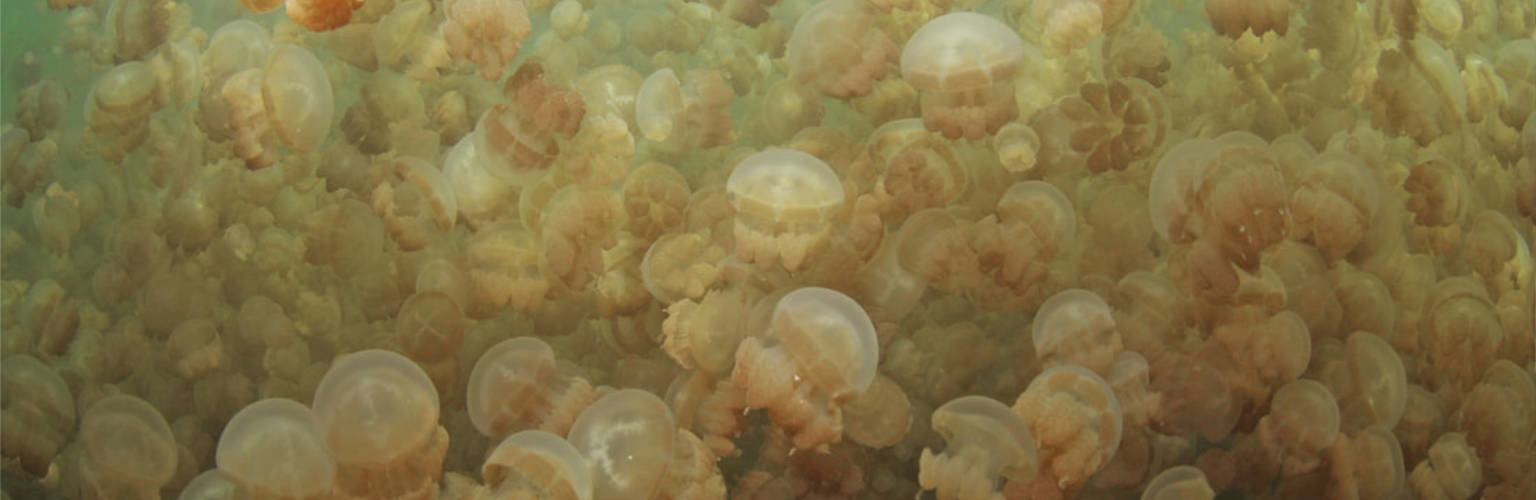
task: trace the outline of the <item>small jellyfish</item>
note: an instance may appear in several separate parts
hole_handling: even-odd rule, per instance
[[[635,111],[637,123],[643,137],[654,142],[666,141],[680,125],[684,108],[684,101],[681,82],[671,68],[663,68],[653,73],[642,82],[635,95]]]
[[[745,158],[735,166],[726,184],[729,199],[736,212],[734,227],[736,253],[744,262],[752,263],[764,270],[781,261],[784,268],[791,271],[800,270],[806,263],[808,256],[825,244],[831,229],[833,216],[843,207],[845,196],[843,186],[837,175],[826,163],[811,155],[793,149],[770,149]]]
[[[466,312],[469,316],[480,319],[496,315],[506,308],[521,311],[532,311],[542,302],[550,286],[541,268],[540,242],[535,235],[517,223],[502,223],[477,231],[469,241],[466,251],[468,263],[466,267],[470,282],[470,292]]]
[[[1105,466],[1119,447],[1123,429],[1119,403],[1110,386],[1098,375],[1081,366],[1063,365],[1048,369],[1036,376],[1011,407],[1024,420],[1035,439],[1043,479],[1065,492],[1076,491],[1088,477]]]
[[[320,436],[315,416],[308,407],[289,399],[269,398],[250,404],[229,419],[218,442],[216,460],[218,469],[243,488],[251,498],[297,499],[323,498],[331,494],[336,474],[336,465]]]
[[[1034,479],[1040,464],[1035,439],[1025,421],[1005,404],[984,396],[963,396],[946,403],[935,410],[931,419],[933,429],[945,439],[946,446],[941,454],[924,448],[920,458],[919,482],[924,489],[935,489],[939,499],[972,499],[1001,498],[1001,483],[1005,480],[1018,483],[1028,483]]]
[[[1289,190],[1268,145],[1263,139],[1245,132],[1230,132],[1214,139],[1189,139],[1174,146],[1159,160],[1151,178],[1148,194],[1149,210],[1154,228],[1166,239],[1177,244],[1202,240],[1215,255],[1250,273],[1257,270],[1261,253],[1284,239],[1289,232]]]
[[[892,317],[901,317],[915,308],[930,284],[938,286],[951,282],[962,287],[973,277],[977,266],[975,253],[971,249],[964,229],[952,214],[941,208],[929,208],[907,217],[896,234],[882,238],[881,245],[869,262],[859,271],[856,293],[860,301]]]
[[[79,435],[85,451],[80,463],[83,499],[154,498],[175,473],[178,459],[177,447],[169,426],[159,411],[143,400],[133,396],[119,394],[103,398],[91,405],[82,418]]]
[[[1290,0],[1212,0],[1205,3],[1204,9],[1213,29],[1219,34],[1236,40],[1245,32],[1249,32],[1256,36],[1260,36],[1272,31],[1282,36],[1287,33],[1290,10]]]
[[[299,25],[311,31],[319,32],[332,30],[347,25],[351,20],[353,11],[363,6],[364,0],[285,0],[285,10],[290,20]]]
[[[330,131],[335,104],[331,83],[323,65],[309,50],[295,45],[275,44],[262,71],[261,93],[266,112],[273,123],[273,129],[287,147],[297,152],[312,152],[324,143]],[[338,0],[346,3],[352,0]],[[289,0],[290,5],[296,0]]]
[[[1256,432],[1261,443],[1268,452],[1272,462],[1280,468],[1283,476],[1290,477],[1308,472],[1320,466],[1327,448],[1339,434],[1340,422],[1339,409],[1334,397],[1327,387],[1313,380],[1301,379],[1287,384],[1275,392],[1270,402],[1270,413],[1260,419]]]
[[[581,413],[572,425],[567,439],[572,447],[591,465],[594,479],[593,498],[601,500],[625,498],[647,499],[662,487],[674,456],[674,436],[678,431],[671,411],[662,400],[647,392],[635,389],[621,389],[602,397]]]
[[[1396,426],[1403,414],[1408,398],[1406,373],[1401,360],[1391,346],[1378,336],[1370,333],[1357,331],[1349,336],[1346,342],[1347,372],[1337,384],[1330,384],[1330,388],[1339,401],[1340,411],[1345,424],[1352,428],[1363,428],[1378,424],[1391,429]]]
[[[160,98],[158,80],[149,65],[136,61],[129,61],[114,67],[103,75],[92,88],[85,100],[85,120],[90,142],[104,159],[115,164],[146,142],[150,127],[144,126],[150,116],[164,104]]]
[[[823,449],[841,439],[843,427],[840,407],[857,394],[867,389],[874,378],[878,352],[874,326],[861,306],[847,295],[825,288],[807,287],[797,289],[778,299],[769,322],[769,336],[765,338],[750,337],[742,341],[736,352],[736,362],[731,379],[736,388],[743,392],[746,408],[765,408],[777,426],[791,434],[796,448]]]
[[[878,26],[874,10],[865,2],[850,0],[829,0],[814,5],[798,18],[790,34],[785,51],[790,75],[801,84],[813,84],[823,94],[842,100],[870,94],[874,81],[884,78],[887,64],[897,61],[897,47]]]
[[[0,393],[0,437],[5,443],[3,454],[7,459],[18,460],[23,469],[37,478],[45,477],[51,465],[73,430],[76,417],[75,400],[65,382],[56,371],[34,357],[22,354],[6,356],[0,364],[0,384],[4,385]]]
[[[1036,354],[1046,368],[1058,365],[1079,365],[1101,374],[1107,374],[1112,363],[1124,347],[1108,304],[1094,292],[1081,289],[1070,289],[1055,294],[1041,305],[1034,318],[1031,333]]]
[[[251,496],[236,481],[223,471],[216,468],[201,472],[184,486],[176,500],[245,500]]]
[[[454,0],[446,3],[443,9],[447,16],[441,27],[444,40],[455,57],[467,59],[477,65],[479,75],[484,79],[494,81],[499,79],[502,72],[518,53],[520,44],[530,35],[531,26],[527,10],[522,0]]]
[[[405,354],[412,359],[423,363],[441,360],[456,355],[462,342],[467,323],[459,304],[448,294],[434,289],[413,294],[402,303],[396,318],[396,338]]]
[[[467,394],[468,415],[473,425],[484,436],[496,438],[529,429],[537,429],[564,435],[580,413],[597,398],[590,383],[584,378],[558,373],[553,350],[541,340],[531,337],[518,337],[500,342],[486,351],[476,363],[469,376]]]
[[[1334,481],[1335,487],[1350,489],[1360,498],[1392,498],[1401,493],[1407,478],[1401,446],[1389,427],[1372,426],[1346,438],[1339,439],[1330,451],[1329,460],[1335,476]]]
[[[438,392],[429,376],[410,359],[389,351],[372,349],[343,356],[333,363],[316,387],[313,401],[314,415],[320,436],[337,463],[336,482],[337,494],[346,497],[370,498],[377,495],[397,496],[422,495],[435,488],[448,446],[446,431],[438,425],[439,409]],[[378,483],[373,477],[392,477],[387,483]]]
[[[1188,465],[1180,465],[1165,470],[1153,478],[1142,492],[1141,500],[1211,500],[1215,495],[1202,470],[1194,466]]]
[[[1470,498],[1481,488],[1483,480],[1482,462],[1476,450],[1468,444],[1464,433],[1447,433],[1440,436],[1430,448],[1427,457],[1416,465],[1409,476],[1409,484],[1414,493],[1420,498],[1456,500],[1464,500]]]
[[[956,12],[934,18],[914,33],[903,49],[900,61],[903,79],[922,92],[921,107],[925,127],[952,139],[963,137],[974,140],[991,134],[1016,117],[1018,109],[1013,90],[1012,77],[1023,63],[1026,45],[1015,31],[1000,21],[979,13]]]
[[[517,495],[547,496],[551,498],[589,500],[593,497],[593,466],[565,439],[555,434],[537,430],[526,430],[508,436],[489,453],[481,469],[486,484],[496,497],[521,498]]]
[[[685,299],[700,300],[721,275],[721,268],[716,264],[726,257],[726,249],[712,241],[708,235],[695,232],[664,234],[653,242],[642,257],[640,268],[645,288],[657,301],[669,304]]]
[[[1312,158],[1300,176],[1299,185],[1292,197],[1294,238],[1310,239],[1322,254],[1330,260],[1338,260],[1349,254],[1363,241],[1378,208],[1382,189],[1381,182],[1363,161],[1347,153],[1330,151]]]
[[[683,226],[685,209],[691,194],[687,180],[672,167],[659,163],[648,163],[631,170],[621,188],[622,202],[628,215],[627,229],[633,235],[647,242],[654,241],[663,234],[674,232]]]
[[[911,404],[905,391],[893,380],[883,375],[877,375],[870,387],[853,398],[843,408],[845,424],[845,431],[851,440],[863,446],[876,449],[889,447],[898,444],[907,435],[912,419]]]

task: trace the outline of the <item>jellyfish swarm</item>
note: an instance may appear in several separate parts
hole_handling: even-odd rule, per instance
[[[994,133],[1018,114],[1011,78],[1024,61],[1025,44],[1016,32],[1000,21],[978,13],[958,12],[937,17],[918,29],[904,47],[900,61],[903,79],[922,92],[921,107],[925,127],[952,139],[963,138],[975,140]]]
[[[852,299],[836,291],[817,287],[806,287],[790,292],[779,299],[772,314],[767,338],[750,337],[742,341],[736,352],[736,363],[731,378],[735,388],[743,393],[745,407],[766,409],[776,425],[790,434],[796,449],[823,450],[841,439],[843,422],[840,407],[856,394],[865,390],[873,380],[878,351],[874,328],[863,308]]]
[[[1003,479],[1025,484],[1033,480],[1039,465],[1034,438],[1024,420],[1001,402],[982,396],[965,396],[948,402],[934,411],[931,425],[945,439],[946,447],[942,453],[935,453],[928,449],[923,450],[920,459],[919,481],[924,489],[935,489],[940,499],[971,499],[1002,498],[1000,484]]]
[[[335,361],[316,387],[313,406],[320,437],[337,464],[335,495],[339,498],[428,498],[434,492],[448,445],[448,434],[438,423],[439,409],[438,393],[428,375],[410,359],[392,352],[374,349],[347,355]]]
[[[845,194],[842,184],[835,173],[825,162],[811,155],[793,149],[771,149],[746,157],[734,168],[726,184],[729,199],[736,212],[734,231],[737,256],[765,271],[780,261],[785,269],[792,271],[802,269],[810,255],[826,243],[832,224],[832,218],[843,206]]]
[[[517,55],[521,42],[529,36],[532,27],[523,0],[449,0],[444,7],[446,18],[441,26],[443,37],[451,52],[457,57],[467,59],[477,65],[479,75],[486,80],[497,81],[503,70]]]
[[[75,402],[64,380],[52,369],[34,357],[20,354],[6,357],[0,364],[0,381],[3,385],[3,403],[0,407],[0,434],[5,442],[4,457],[18,460],[25,471],[39,478],[46,476],[51,465],[75,424]]]

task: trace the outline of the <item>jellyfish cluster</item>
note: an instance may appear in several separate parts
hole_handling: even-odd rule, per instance
[[[0,499],[816,499],[1325,498],[1536,499],[1536,5],[1529,0],[5,0],[0,8]]]

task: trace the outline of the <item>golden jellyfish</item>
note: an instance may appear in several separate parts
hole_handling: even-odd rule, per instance
[[[1082,289],[1070,289],[1057,293],[1045,301],[1036,312],[1031,329],[1031,336],[1036,354],[1046,368],[1058,365],[1079,365],[1106,376],[1116,357],[1124,348],[1108,305],[1098,294]]]
[[[1308,472],[1321,465],[1328,447],[1338,435],[1341,423],[1339,409],[1334,397],[1327,387],[1313,380],[1302,379],[1288,383],[1277,390],[1271,400],[1269,414],[1260,419],[1256,431],[1259,440],[1269,455],[1269,460],[1280,470],[1283,477],[1289,477]]]
[[[215,467],[199,474],[186,484],[177,500],[241,500],[248,498],[248,494],[229,476]]]
[[[487,485],[496,497],[524,494],[540,494],[555,498],[578,500],[591,500],[594,482],[593,467],[567,440],[555,434],[537,430],[527,430],[510,435],[499,443],[488,455],[481,470]]]
[[[97,152],[105,159],[114,163],[120,161],[144,142],[149,130],[142,124],[164,104],[160,99],[158,90],[159,82],[150,67],[143,62],[131,61],[118,65],[101,77],[85,99],[85,120]]]
[[[793,149],[770,149],[745,158],[736,165],[726,183],[729,200],[735,209],[734,235],[738,257],[765,270],[778,263],[790,271],[801,269],[809,258],[828,240],[834,214],[842,208],[845,196],[842,184],[837,175],[825,162],[811,155]]]
[[[178,456],[170,428],[160,411],[144,400],[128,395],[113,395],[101,399],[92,404],[81,418],[80,435],[84,448],[79,470],[83,498],[94,499],[153,497],[175,472]]]
[[[1421,498],[1456,500],[1464,500],[1473,496],[1480,489],[1483,478],[1482,462],[1476,450],[1468,444],[1464,433],[1445,433],[1430,447],[1427,458],[1415,465],[1409,477],[1409,484],[1414,494]]]
[[[874,327],[862,306],[844,294],[825,288],[807,287],[797,289],[781,297],[775,306],[769,323],[770,336],[766,338],[748,337],[742,341],[736,352],[736,364],[731,375],[732,383],[743,393],[746,407],[766,409],[776,424],[791,435],[796,449],[823,449],[841,439],[843,427],[840,407],[850,398],[866,389],[874,378],[878,352]]]
[[[522,0],[453,0],[444,4],[445,19],[441,28],[444,40],[455,57],[467,59],[477,65],[479,75],[486,80],[498,80],[505,67],[516,57],[521,43],[531,33],[531,26],[527,10]]]
[[[276,132],[288,148],[300,152],[309,152],[318,149],[328,136],[335,107],[332,87],[323,65],[309,50],[294,45],[278,44],[273,47],[264,67],[261,85],[262,100]]]
[[[23,354],[6,356],[0,368],[3,372],[3,402],[0,406],[0,433],[6,444],[3,454],[7,459],[17,460],[26,472],[36,477],[46,476],[56,457],[66,443],[67,435],[73,430],[76,416],[74,398],[65,382],[56,371],[36,358]]]
[[[339,498],[371,498],[379,495],[403,498],[422,498],[436,488],[448,444],[448,434],[438,423],[439,407],[438,393],[427,373],[407,357],[388,351],[372,349],[346,355],[333,362],[315,389],[313,412],[319,436],[336,463],[335,495]],[[388,482],[378,482],[376,477],[391,477]]]
[[[352,19],[353,11],[363,6],[364,0],[285,0],[285,10],[290,20],[299,25],[311,31],[319,32],[332,30],[347,25]]]
[[[1180,465],[1165,470],[1153,478],[1144,489],[1141,496],[1141,500],[1209,500],[1216,497],[1204,473],[1199,468],[1188,465]]]
[[[1012,406],[1012,410],[1025,421],[1035,440],[1041,471],[1035,482],[1046,482],[1046,487],[1068,493],[1075,492],[1093,474],[1107,465],[1119,447],[1124,429],[1120,405],[1111,387],[1100,376],[1081,366],[1063,365],[1048,369],[1036,376]]]
[[[1290,209],[1285,180],[1266,142],[1257,136],[1243,132],[1231,132],[1213,139],[1189,139],[1168,150],[1158,162],[1150,180],[1148,203],[1153,226],[1162,237],[1176,244],[1196,241],[1196,248],[1206,247],[1225,262],[1250,271],[1257,270],[1260,254],[1287,237],[1290,224]]]
[[[949,401],[935,410],[931,420],[933,428],[945,439],[946,446],[941,454],[924,448],[920,460],[919,480],[924,489],[934,489],[940,499],[974,499],[1001,498],[1001,482],[1006,481],[1027,483],[1033,480],[1040,464],[1035,441],[1025,421],[1005,404],[984,396],[966,396]]]
[[[622,389],[602,397],[580,414],[571,427],[567,440],[593,468],[593,498],[599,500],[625,498],[648,499],[663,487],[674,452],[674,436],[678,431],[670,409],[655,395],[636,389]]]
[[[468,415],[475,429],[484,436],[496,438],[524,430],[537,429],[563,435],[569,431],[573,422],[597,397],[591,384],[585,378],[558,372],[553,350],[543,341],[530,337],[519,337],[500,342],[489,349],[479,358],[469,376],[467,395]]]
[[[897,444],[905,438],[912,422],[911,403],[906,393],[897,382],[883,375],[877,375],[869,387],[844,405],[845,432],[853,442],[872,448],[886,448]]]
[[[791,76],[799,83],[813,85],[823,94],[840,99],[848,99],[868,94],[872,91],[873,82],[884,78],[887,64],[897,61],[897,47],[878,26],[872,8],[865,3],[849,0],[830,0],[817,4],[800,16],[790,34],[786,51]]]
[[[859,299],[872,307],[878,307],[886,316],[900,317],[913,310],[930,285],[937,287],[951,283],[964,286],[974,274],[976,254],[971,250],[964,228],[954,216],[944,209],[930,208],[918,212],[905,219],[897,233],[882,238],[881,245],[869,262],[859,270],[857,289]]]
[[[975,140],[992,134],[1017,116],[1018,109],[1014,96],[1012,78],[1024,61],[1025,43],[1010,27],[995,19],[978,13],[958,12],[934,18],[913,34],[902,51],[900,63],[903,79],[922,92],[921,108],[925,127],[952,139],[963,138]]]
[[[1032,118],[1029,126],[1036,131],[1046,131],[1039,138],[1038,161],[1053,172],[1070,171],[1067,167],[1083,166],[1093,173],[1125,169],[1148,158],[1162,147],[1170,127],[1170,113],[1161,94],[1151,84],[1138,78],[1117,78],[1104,83],[1094,82],[1082,84],[1077,95],[1064,97]]]
[[[1291,7],[1290,0],[1213,0],[1205,3],[1204,9],[1212,27],[1217,33],[1235,40],[1247,32],[1259,37],[1271,31],[1282,36],[1287,33]]]
[[[228,420],[218,441],[216,456],[217,468],[243,489],[252,499],[313,499],[330,498],[336,474],[336,464],[320,435],[315,416],[309,408],[293,400],[269,398],[248,405]]]
[[[1312,158],[1302,173],[1292,198],[1294,239],[1310,239],[1327,259],[1336,260],[1342,258],[1359,246],[1366,234],[1380,205],[1383,189],[1380,181],[1364,162],[1350,154],[1330,151]]]

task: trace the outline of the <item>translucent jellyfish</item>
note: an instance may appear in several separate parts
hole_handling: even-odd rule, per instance
[[[910,401],[906,393],[897,382],[883,375],[877,375],[870,387],[853,398],[844,407],[845,431],[851,440],[863,446],[878,449],[896,445],[906,437],[913,419]]]
[[[435,361],[454,356],[462,343],[464,331],[467,325],[463,312],[454,299],[446,293],[434,290],[412,294],[400,307],[396,320],[395,336],[405,354],[412,359],[422,362]]]
[[[716,244],[705,234],[689,232],[666,234],[655,240],[644,254],[640,269],[645,287],[656,300],[670,304],[683,299],[699,300],[718,279],[722,271],[717,263],[726,257],[726,248]]]
[[[1483,480],[1482,463],[1475,449],[1468,444],[1464,433],[1447,433],[1440,436],[1429,450],[1428,457],[1416,465],[1409,476],[1409,484],[1413,492],[1420,498],[1463,500],[1470,498],[1481,488]]]
[[[1109,306],[1098,294],[1082,289],[1070,289],[1055,294],[1041,305],[1034,317],[1031,333],[1036,355],[1046,368],[1059,365],[1079,365],[1101,374],[1107,374],[1112,363],[1124,347]]]
[[[1257,1],[1235,0],[1213,0],[1205,4],[1205,13],[1216,33],[1236,40],[1245,32],[1249,32],[1256,36],[1260,36],[1272,31],[1279,35],[1286,35],[1290,11],[1290,0],[1261,0]]]
[[[343,497],[370,498],[377,495],[393,496],[424,495],[435,487],[448,446],[446,431],[438,425],[439,409],[438,393],[427,373],[407,357],[388,351],[373,349],[346,355],[333,362],[315,389],[313,408],[320,437],[337,463],[336,494]],[[376,477],[391,477],[390,481],[381,483]]]
[[[540,222],[545,272],[557,283],[571,290],[583,290],[604,270],[603,251],[618,245],[618,233],[625,223],[625,213],[619,195],[607,189],[572,184],[557,191],[548,203]]]
[[[1309,331],[1300,316],[1290,311],[1282,311],[1264,321],[1248,320],[1235,320],[1218,325],[1212,335],[1213,341],[1225,348],[1240,375],[1230,374],[1239,377],[1252,377],[1243,382],[1229,379],[1228,383],[1255,405],[1268,398],[1271,390],[1300,376],[1307,369],[1313,350]]]
[[[94,85],[85,100],[85,120],[90,140],[102,158],[114,163],[118,162],[146,141],[150,129],[143,124],[149,121],[149,116],[164,104],[159,97],[158,80],[149,66],[141,62],[131,61],[119,65],[106,72]]]
[[[1285,478],[1312,471],[1322,463],[1327,448],[1339,434],[1340,418],[1338,406],[1333,395],[1325,386],[1313,380],[1301,379],[1287,384],[1276,391],[1271,400],[1269,414],[1260,419],[1256,432],[1260,442],[1267,451],[1272,462],[1279,467]]]
[[[677,430],[671,411],[662,400],[647,392],[635,389],[621,389],[602,397],[581,413],[572,425],[567,440],[591,466],[594,478],[593,499],[621,498],[648,498],[661,488],[674,455],[674,437]]]
[[[237,482],[224,472],[216,468],[205,471],[199,474],[186,484],[176,500],[245,500],[250,496]]]
[[[1536,439],[1536,419],[1531,418],[1536,412],[1536,383],[1529,374],[1508,360],[1502,359],[1493,362],[1483,375],[1481,380],[1464,398],[1459,409],[1453,416],[1455,427],[1465,432],[1467,442],[1476,448],[1492,470],[1510,480],[1522,475],[1528,459],[1516,458],[1526,456]]]
[[[527,430],[510,435],[494,448],[487,457],[481,471],[487,485],[497,497],[529,494],[580,500],[591,500],[594,482],[593,467],[568,441],[558,435],[538,430]]]
[[[1333,446],[1328,457],[1335,475],[1335,487],[1352,492],[1360,498],[1391,498],[1402,493],[1407,477],[1401,446],[1389,427],[1372,426],[1346,438],[1342,436]]]
[[[290,20],[309,30],[318,32],[332,30],[348,24],[351,20],[353,11],[363,6],[363,0],[285,0],[285,10]]]
[[[1330,151],[1313,158],[1300,176],[1299,183],[1292,198],[1294,238],[1310,240],[1329,259],[1339,259],[1351,252],[1364,238],[1378,207],[1382,189],[1381,182],[1373,171],[1357,158],[1347,153]]]
[[[251,498],[271,498],[294,499],[325,498],[331,494],[336,474],[336,464],[321,438],[315,416],[308,407],[288,399],[269,398],[250,404],[229,419],[218,442],[216,457],[218,469],[243,488]]]
[[[1119,403],[1110,386],[1098,375],[1080,366],[1064,365],[1048,369],[1036,376],[1011,407],[1025,421],[1035,439],[1043,475],[1040,480],[1046,480],[1064,492],[1074,492],[1090,476],[1105,466],[1119,447],[1122,434],[1122,416]]]
[[[73,430],[76,416],[74,399],[64,380],[51,368],[34,357],[22,354],[7,356],[0,364],[0,381],[3,385],[3,402],[0,406],[0,433],[5,443],[3,455],[8,459],[18,460],[22,468],[35,477],[41,478],[46,476],[53,461]]]
[[[1069,0],[1042,0],[1031,5],[1032,20],[1039,26],[1041,40],[1056,53],[1065,53],[1083,48],[1092,40],[1099,37],[1105,30],[1106,15],[1099,1]]]
[[[851,298],[830,289],[807,287],[794,290],[778,300],[770,319],[769,336],[765,338],[750,337],[742,341],[736,352],[736,361],[731,381],[744,395],[746,407],[767,409],[774,423],[791,435],[797,449],[823,449],[841,439],[843,425],[840,407],[850,398],[867,388],[874,378],[878,352],[874,326],[861,306]]]
[[[15,110],[17,124],[28,132],[29,136],[34,139],[44,138],[59,125],[62,120],[69,101],[68,91],[58,79],[48,78],[22,89],[18,95]]]
[[[466,58],[477,65],[479,75],[486,80],[498,80],[505,67],[516,57],[521,43],[531,32],[529,16],[522,0],[455,0],[445,4],[446,18],[441,28],[444,38],[455,57]]]
[[[816,4],[800,16],[790,34],[786,51],[790,75],[798,82],[814,86],[826,95],[841,99],[847,99],[868,94],[872,89],[873,81],[883,79],[887,65],[896,61],[897,53],[896,46],[877,24],[873,10],[867,3],[848,0],[833,0]]]
[[[654,241],[664,233],[674,232],[682,227],[684,222],[684,210],[691,194],[687,180],[672,167],[658,163],[649,163],[631,170],[621,189],[625,209],[628,214],[628,229],[631,234],[645,241]]]
[[[681,82],[671,68],[663,68],[653,73],[642,82],[635,95],[635,113],[639,130],[646,139],[655,142],[666,141],[680,125],[684,111],[684,100]]]
[[[1464,119],[1467,97],[1465,84],[1460,77],[1455,57],[1432,39],[1427,37],[1416,37],[1406,44],[1411,46],[1402,50],[1387,50],[1377,58],[1376,69],[1377,77],[1364,103],[1366,109],[1370,112],[1372,125],[1390,135],[1411,137],[1421,146],[1425,146],[1457,127]]]
[[[534,310],[544,298],[550,286],[541,268],[540,239],[517,223],[497,225],[477,231],[468,244],[467,253],[470,288],[470,299],[465,311],[472,317],[481,318],[495,315],[505,307],[520,311]]]
[[[771,149],[747,157],[737,164],[726,183],[729,200],[736,211],[734,226],[736,253],[744,262],[752,263],[764,270],[781,261],[784,268],[791,271],[801,269],[809,256],[825,243],[831,229],[832,218],[843,206],[845,195],[843,186],[837,175],[826,163],[811,155],[792,149]]]
[[[1391,428],[1396,426],[1403,413],[1407,400],[1407,381],[1402,362],[1390,345],[1377,336],[1366,332],[1355,332],[1347,338],[1343,371],[1324,380],[1337,399],[1344,424],[1349,428],[1360,429],[1374,425],[1380,425]]]
[[[934,18],[913,34],[903,50],[900,63],[903,79],[922,92],[921,108],[925,126],[952,139],[963,137],[974,140],[991,134],[1016,117],[1018,110],[1014,97],[1012,78],[1024,61],[1025,44],[1018,34],[1002,22],[982,14],[967,12],[957,12]]]
[[[1490,293],[1501,296],[1512,290],[1530,290],[1534,265],[1529,245],[1506,216],[1493,210],[1483,210],[1472,218],[1471,227],[1466,229],[1462,257],[1489,286]]]
[[[541,340],[531,337],[518,337],[500,342],[482,354],[469,376],[467,394],[468,415],[473,425],[482,435],[495,438],[505,436],[521,430],[536,429],[565,435],[579,414],[596,399],[591,384],[583,378],[560,373],[556,369],[555,355],[550,347]]]
[[[1465,388],[1472,386],[1484,367],[1494,359],[1505,335],[1494,306],[1483,285],[1470,275],[1444,279],[1437,283],[1423,306],[1419,329],[1432,366],[1449,383]]]
[[[998,158],[1004,169],[1012,173],[1022,173],[1030,171],[1036,166],[1038,153],[1041,147],[1040,138],[1035,130],[1027,124],[1015,122],[1011,122],[1001,127],[993,137],[992,142],[992,148],[998,153]]]
[[[133,396],[119,394],[105,397],[92,404],[81,419],[79,438],[84,446],[84,455],[79,463],[83,498],[90,499],[129,498],[154,498],[175,472],[178,459],[177,448],[169,426],[159,411],[143,400]]]
[[[344,110],[339,127],[343,137],[363,154],[376,155],[396,148],[398,154],[403,154],[408,142],[396,136],[412,133],[420,134],[420,128],[426,120],[426,110],[419,88],[413,81],[392,72],[380,72],[365,80],[359,90],[359,99]]]
[[[1153,225],[1163,237],[1175,243],[1205,240],[1219,256],[1240,268],[1254,272],[1259,265],[1259,254],[1285,238],[1289,230],[1289,191],[1267,144],[1261,138],[1245,132],[1230,132],[1214,139],[1190,139],[1173,146],[1159,161],[1150,181],[1148,203]]]
[[[312,152],[324,143],[330,131],[335,104],[332,88],[323,65],[309,50],[293,45],[279,44],[274,46],[262,72],[261,93],[266,112],[272,121],[274,130],[288,148],[298,152]],[[303,0],[289,0],[289,5]],[[353,0],[335,0],[347,3]]]
[[[883,238],[875,256],[859,272],[857,294],[861,301],[891,317],[901,317],[915,308],[930,284],[938,286],[951,282],[964,286],[974,274],[977,263],[963,227],[947,210],[940,208],[929,208],[907,217],[896,234]]]
[[[446,175],[440,170],[423,160],[413,157],[398,157],[394,162],[394,170],[385,183],[381,182],[372,193],[372,205],[383,221],[387,230],[402,250],[410,251],[421,249],[453,228],[459,212],[455,193]]]
[[[933,428],[945,439],[946,446],[941,454],[924,448],[920,458],[919,482],[924,489],[934,489],[940,499],[968,499],[1001,498],[1001,484],[1003,480],[1027,484],[1034,479],[1040,464],[1035,441],[1025,421],[1005,404],[984,396],[965,396],[949,401],[935,410],[931,420]]]
[[[1053,185],[1040,181],[1025,181],[1012,184],[998,201],[993,215],[989,215],[969,227],[971,246],[976,252],[980,272],[988,279],[982,288],[970,291],[977,300],[998,301],[1000,307],[1012,309],[1026,309],[1043,300],[1037,285],[1045,281],[1050,271],[1049,264],[1073,245],[1077,230],[1076,210],[1063,192]]]
[[[1097,173],[1112,170],[1122,170],[1149,158],[1163,146],[1171,125],[1169,109],[1158,89],[1138,78],[1118,78],[1105,82],[1091,82],[1083,84],[1076,95],[1063,97],[1030,119],[1032,129],[1041,133],[1038,159],[1048,172],[1070,172],[1076,167],[1086,167],[1089,172]]]
[[[869,153],[878,177],[873,188],[874,199],[880,204],[880,214],[883,221],[898,223],[914,212],[927,208],[942,207],[956,199],[968,186],[967,169],[957,157],[949,142],[926,130],[919,119],[892,120],[871,133]]]
[[[1203,472],[1199,468],[1188,465],[1180,465],[1165,470],[1153,478],[1142,492],[1141,500],[1211,500],[1215,495]]]
[[[225,356],[217,327],[210,319],[194,318],[184,322],[173,330],[166,342],[165,351],[174,364],[176,372],[187,380],[195,380],[223,366]]]

